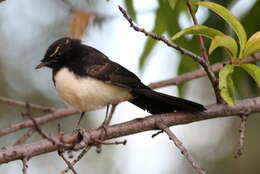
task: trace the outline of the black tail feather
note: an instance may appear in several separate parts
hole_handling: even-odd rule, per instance
[[[152,114],[159,114],[172,112],[176,111],[187,112],[200,112],[204,110],[206,110],[204,106],[200,104],[191,101],[176,97],[157,92],[150,89],[145,89],[141,88],[143,89],[135,89],[131,92],[137,97],[130,101],[130,102],[139,107],[145,110],[146,110]]]

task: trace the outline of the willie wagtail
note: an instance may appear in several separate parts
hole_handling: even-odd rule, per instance
[[[153,114],[158,114],[177,111],[188,112],[199,112],[205,110],[203,105],[190,101],[161,93],[155,91],[143,84],[137,76],[119,64],[110,60],[103,53],[92,47],[82,44],[80,39],[64,37],[51,44],[40,64],[35,68],[38,69],[45,66],[52,69],[54,84],[59,95],[69,104],[83,111],[94,110],[107,106],[111,104],[116,104],[123,101],[128,101],[137,106]]]

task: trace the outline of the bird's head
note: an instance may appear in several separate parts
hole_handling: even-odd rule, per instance
[[[70,58],[74,51],[77,46],[81,44],[81,41],[78,39],[66,37],[65,37],[57,40],[52,43],[47,50],[43,59],[42,59],[40,64],[36,66],[36,69],[43,68],[41,67],[46,67],[53,68],[61,66]]]

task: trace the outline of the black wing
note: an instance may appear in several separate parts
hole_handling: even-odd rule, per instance
[[[119,64],[108,59],[104,54],[97,50],[91,47],[87,46],[84,48],[88,49],[88,50],[83,58],[83,61],[86,75],[115,85],[131,89],[136,88],[143,88],[148,89],[150,88],[145,85],[144,85],[141,81],[136,75]]]

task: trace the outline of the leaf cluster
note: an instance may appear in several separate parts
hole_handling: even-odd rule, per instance
[[[251,37],[248,39],[246,30],[238,19],[226,8],[223,6],[227,6],[233,1],[229,0],[224,2],[218,2],[222,4],[212,2],[208,2],[192,0],[192,15],[196,15],[197,10],[200,5],[207,8],[211,11],[208,19],[205,23],[205,25],[195,25],[181,30],[180,24],[178,22],[181,14],[188,14],[187,5],[187,1],[173,0],[158,0],[159,6],[156,12],[156,16],[154,24],[153,32],[160,34],[166,33],[175,43],[185,47],[190,47],[192,44],[192,52],[199,53],[199,44],[194,36],[190,39],[181,36],[190,34],[195,35],[200,35],[208,39],[208,52],[210,60],[209,61],[214,62],[224,60],[222,59],[216,59],[213,53],[220,50],[216,48],[223,48],[225,57],[231,60],[231,63],[222,68],[219,73],[219,87],[221,91],[221,95],[226,102],[230,105],[234,105],[234,94],[236,83],[234,86],[234,81],[240,82],[237,80],[233,79],[238,77],[233,74],[241,72],[234,69],[240,69],[246,72],[256,83],[259,89],[260,85],[260,68],[254,64],[244,64],[242,59],[260,51],[260,31],[253,33]],[[199,65],[184,55],[181,55],[181,60],[178,69],[178,75],[196,69]],[[140,62],[139,66],[142,70],[156,44],[155,40],[148,38],[145,45],[144,50],[140,58]],[[219,27],[211,27],[213,21],[217,24],[221,24],[223,27],[225,23],[234,31],[235,35],[227,34],[227,32],[219,29]],[[136,18],[136,14],[132,1],[127,1],[129,13]],[[180,94],[181,96],[186,88],[182,85],[178,87]],[[211,20],[212,15],[216,20]],[[219,53],[217,57],[223,57]],[[215,16],[219,16],[222,20]],[[255,3],[256,7],[258,2]]]

